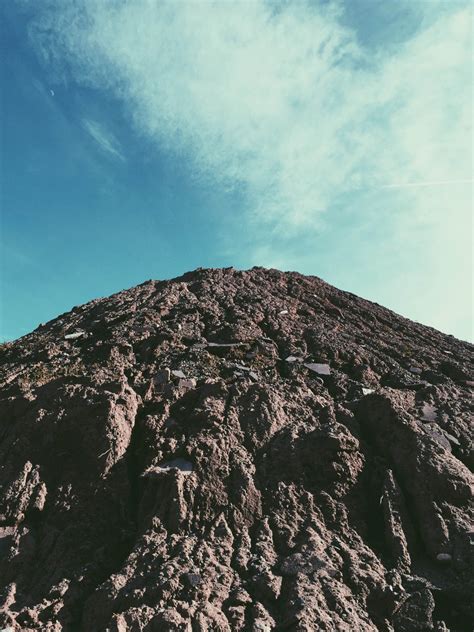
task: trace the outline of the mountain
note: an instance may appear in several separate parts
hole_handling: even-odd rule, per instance
[[[170,281],[153,281],[71,310],[16,341],[1,346],[0,357],[0,627],[17,630],[78,631],[329,631],[462,632],[473,628],[474,561],[472,495],[472,346],[329,285],[316,277],[256,268],[248,271],[200,269]]]

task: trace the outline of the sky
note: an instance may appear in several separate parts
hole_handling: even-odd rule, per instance
[[[472,339],[472,129],[473,107],[472,4],[464,1],[413,0],[237,1],[12,0],[0,5],[1,80],[0,247],[1,251],[0,340],[14,340],[74,306],[148,280],[172,278],[197,267],[274,267],[315,275],[336,286],[383,305],[407,317],[463,339]]]

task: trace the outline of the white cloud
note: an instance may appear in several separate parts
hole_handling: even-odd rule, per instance
[[[313,5],[298,3],[270,4],[257,0],[250,2],[111,2],[88,0],[83,7],[73,2],[52,3],[52,10],[42,12],[32,28],[33,38],[44,59],[64,73],[66,61],[77,81],[114,92],[126,104],[137,133],[153,139],[160,148],[191,159],[195,175],[219,186],[237,186],[246,193],[245,220],[254,223],[255,230],[272,228],[282,237],[318,229],[322,222],[332,222],[330,211],[353,196],[354,204],[368,203],[357,211],[361,226],[389,219],[391,234],[379,248],[387,253],[403,247],[411,260],[419,258],[437,268],[439,252],[444,252],[440,279],[452,278],[456,304],[463,310],[470,276],[466,269],[466,230],[470,224],[472,189],[468,182],[472,176],[471,120],[472,116],[472,33],[470,4],[426,2],[419,3],[424,20],[411,38],[386,52],[362,49],[354,31],[341,25],[341,4]],[[121,155],[117,143],[93,123],[86,128],[107,152]],[[412,183],[458,181],[457,185],[433,192],[430,187],[412,187]],[[419,288],[422,276],[410,288]],[[373,191],[368,199],[360,192]],[[432,288],[441,288],[432,278]]]
[[[92,119],[82,118],[82,125],[83,127],[97,144],[101,150],[108,154],[113,156],[121,161],[125,160],[120,144],[113,134],[102,125]]]
[[[88,1],[80,14],[77,4],[60,4],[36,26],[36,37],[49,60],[55,57],[72,64],[76,78],[113,91],[125,100],[138,131],[154,138],[162,147],[191,156],[199,174],[229,184],[239,183],[245,186],[258,216],[281,222],[284,227],[314,222],[316,213],[326,210],[340,193],[362,185],[385,184],[395,180],[409,181],[469,178],[469,144],[466,140],[470,117],[469,84],[470,9],[466,8],[444,15],[402,47],[396,56],[371,58],[358,46],[355,33],[341,26],[335,7],[322,10],[298,2],[273,13],[265,2],[227,3],[162,2],[112,3]],[[92,121],[86,128],[107,152],[118,154],[117,143]]]

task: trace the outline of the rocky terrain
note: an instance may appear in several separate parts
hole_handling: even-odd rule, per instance
[[[0,349],[0,629],[63,631],[230,631],[465,632],[474,628],[474,537],[472,505],[472,346],[310,277],[257,268],[250,270],[197,270],[170,281],[153,281],[76,308]]]

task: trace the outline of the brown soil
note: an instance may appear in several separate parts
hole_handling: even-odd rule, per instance
[[[474,566],[472,509],[471,346],[330,286],[315,277],[258,268],[248,271],[198,270],[171,281],[150,281],[132,289],[80,306],[0,349],[0,627],[17,630],[80,631],[330,631],[462,632],[473,629]]]

